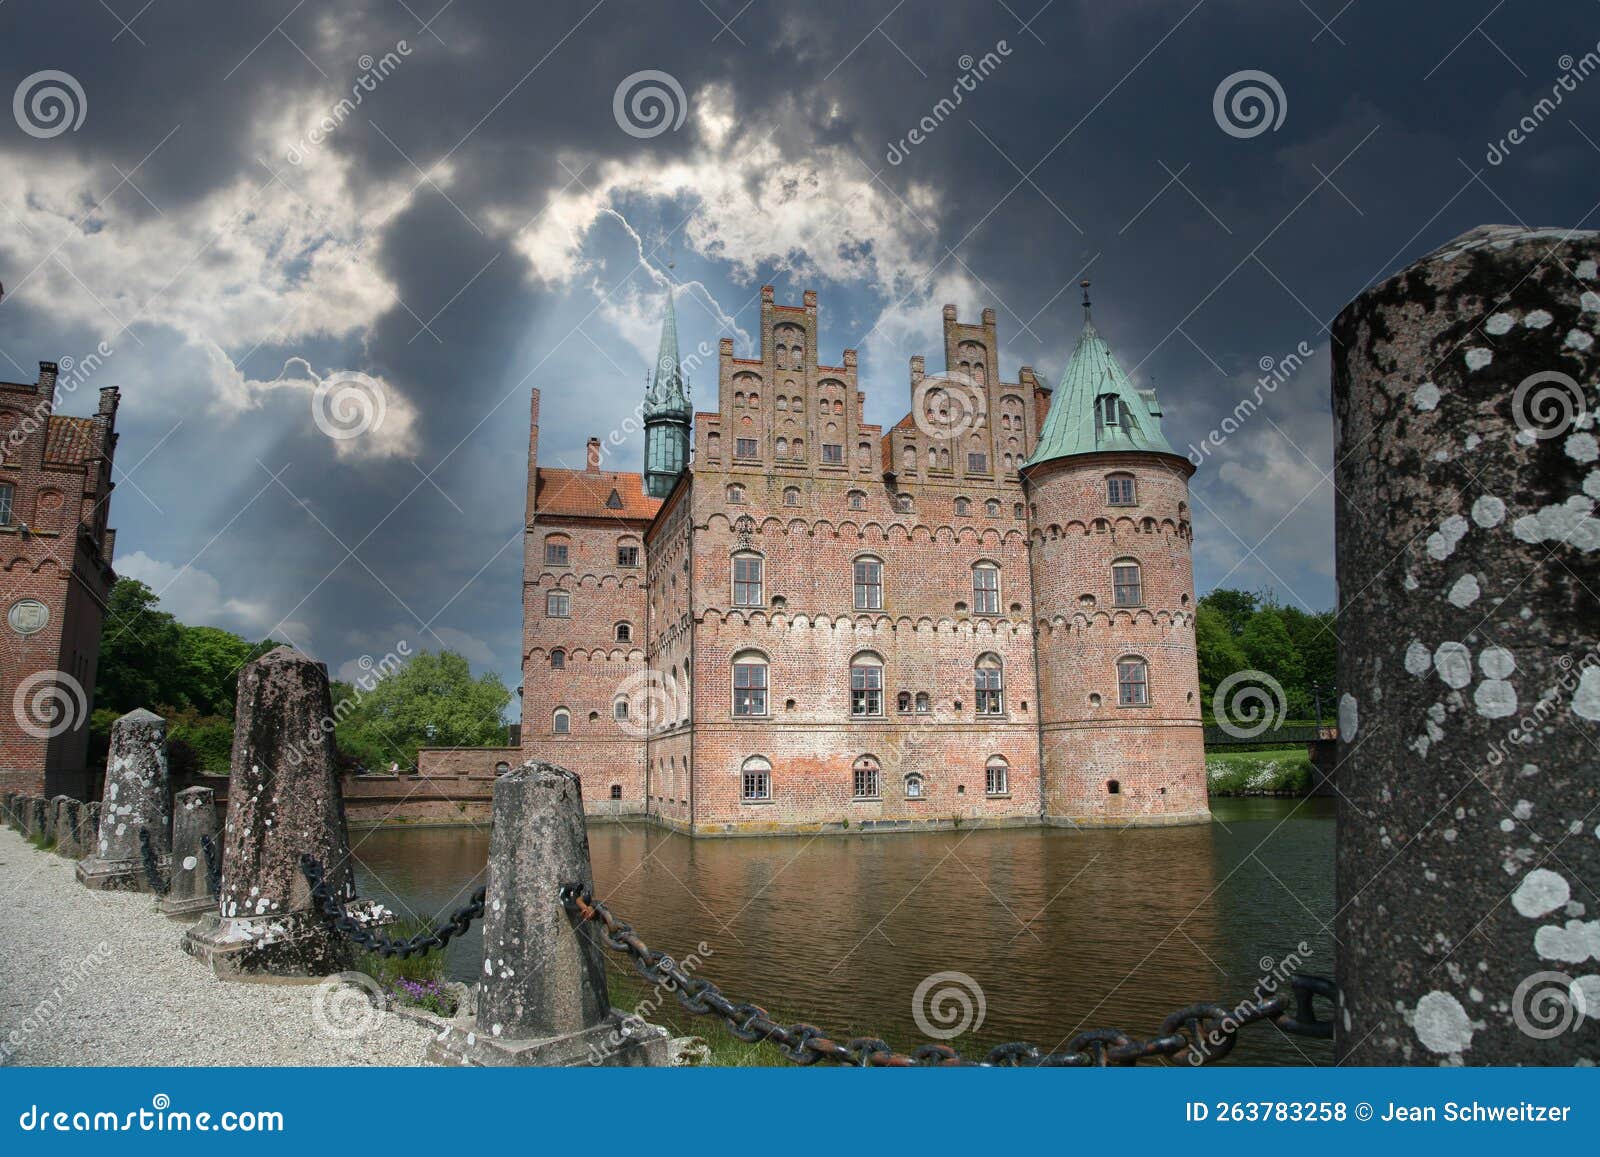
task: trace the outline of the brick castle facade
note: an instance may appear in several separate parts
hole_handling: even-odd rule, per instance
[[[35,383],[0,382],[0,548],[5,566],[0,594],[0,723],[0,788],[39,795],[67,794],[87,800],[93,787],[87,767],[89,730],[104,607],[115,577],[111,567],[115,531],[107,528],[119,393],[114,387],[99,390],[98,412],[90,418],[54,415],[57,392],[70,392],[78,378],[58,382],[59,366],[45,361]],[[95,355],[93,363],[73,370],[81,379],[100,361]]]
[[[532,396],[525,543],[522,754],[576,769],[593,813],[640,814],[693,835],[943,828],[970,824],[1161,824],[1208,820],[1195,642],[1187,482],[1194,469],[1163,440],[1154,392],[1134,388],[1087,317],[1067,372],[1053,392],[1025,366],[1014,383],[1001,380],[994,311],[972,324],[943,308],[944,375],[927,375],[921,356],[910,361],[911,414],[887,431],[867,423],[853,349],[834,366],[819,361],[816,294],[783,306],[762,289],[759,359],[735,359],[730,338],[720,342],[717,410],[691,414],[669,294],[658,362],[642,410],[646,436],[644,472],[607,470],[601,440],[592,438],[583,470],[539,465],[539,391]]]

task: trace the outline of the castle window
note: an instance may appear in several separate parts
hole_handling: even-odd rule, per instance
[[[627,622],[620,622],[615,625],[615,640],[621,642],[631,642],[631,624]]]
[[[1014,504],[1013,509],[1013,517],[1017,519],[1022,519],[1024,516],[1024,507],[1022,503],[1019,502]]]
[[[954,504],[955,515],[964,517],[970,514],[970,500],[964,497],[956,497]]]
[[[619,493],[614,487],[608,497],[605,504],[608,509],[623,509],[623,502]]]
[[[613,800],[622,800],[622,786],[619,784],[612,784],[610,787],[610,798]]]
[[[758,652],[745,652],[735,656],[733,666],[733,715],[741,717],[764,717],[767,713],[768,667],[766,656]]]
[[[764,801],[772,798],[771,765],[764,757],[754,756],[744,761],[741,771],[741,794],[744,801]]]
[[[552,535],[545,539],[544,560],[546,565],[557,566],[569,566],[569,541],[566,537]]]
[[[864,557],[853,561],[853,607],[858,610],[882,610],[882,562],[876,558]]]
[[[799,461],[804,459],[804,445],[803,440],[799,438],[795,438],[792,443],[791,450],[791,460]]]
[[[638,546],[619,544],[617,550],[617,566],[627,568],[634,568],[638,566],[639,550]]]
[[[907,494],[901,494],[896,497],[895,504],[896,510],[901,513],[911,513],[913,510],[913,499],[911,495]]]
[[[786,487],[783,493],[783,505],[797,508],[800,504],[800,490],[796,487]]]
[[[564,591],[551,591],[547,593],[546,608],[546,617],[568,617],[570,612],[570,595]]]
[[[553,716],[553,733],[557,735],[565,735],[570,733],[570,713],[565,707],[555,709]]]
[[[919,692],[915,697],[915,709],[916,713],[921,714],[929,713],[931,707],[929,694],[925,692]]]
[[[986,500],[985,507],[985,512],[987,517],[999,517],[1001,510],[1000,502],[995,499]]]
[[[495,764],[494,772],[497,776],[509,772],[510,768],[508,762],[500,761]]]
[[[746,607],[763,605],[763,558],[754,554],[740,554],[734,556],[732,562],[732,581],[733,605]]]
[[[1007,794],[1009,789],[1008,778],[1009,767],[1007,761],[1003,757],[996,755],[987,760],[985,780],[986,794],[990,796],[1002,796]]]
[[[923,776],[919,773],[910,773],[903,778],[906,799],[920,799],[925,797],[925,785]]]
[[[998,614],[1000,610],[1000,569],[992,564],[983,563],[973,567],[973,605],[975,614]]]
[[[787,459],[788,455],[789,446],[787,438],[780,437],[776,440],[775,449],[775,456],[780,459]]]
[[[788,407],[788,398],[784,395],[779,394],[776,398],[775,407],[777,411],[787,411]]]
[[[0,484],[0,525],[11,525],[13,521],[13,513],[15,486],[9,483]]]
[[[980,715],[1003,715],[1003,670],[1000,658],[991,652],[979,657],[975,666],[976,713]]]
[[[1114,474],[1107,477],[1107,504],[1116,506],[1136,505],[1135,476],[1128,474]]]
[[[1145,706],[1149,705],[1147,665],[1143,659],[1135,656],[1129,656],[1118,660],[1117,667],[1118,679],[1118,706]]]
[[[986,453],[977,452],[967,454],[967,472],[977,474],[984,474],[988,472],[987,459]]]
[[[549,657],[549,664],[552,669],[560,670],[565,668],[566,658],[566,654],[562,649],[551,650]]]
[[[864,492],[857,490],[851,490],[847,497],[849,509],[856,511],[866,510],[866,506],[867,498]]]
[[[882,695],[883,681],[883,669],[882,660],[874,654],[863,652],[852,659],[850,675],[851,699],[851,716],[856,717],[880,717],[883,713]]]
[[[1120,783],[1116,780],[1109,780],[1107,783],[1107,790],[1108,794],[1115,795],[1120,794]]]
[[[743,485],[731,484],[726,489],[727,502],[735,504],[742,504],[745,500],[745,491]]]
[[[626,698],[618,698],[613,705],[613,719],[619,722],[626,722],[629,718],[629,705]]]
[[[757,441],[753,438],[742,438],[736,438],[735,457],[740,458],[753,458],[757,456]]]
[[[910,692],[906,691],[900,691],[897,696],[897,711],[901,713],[909,713],[912,708],[912,696]]]
[[[881,790],[880,781],[880,769],[876,760],[870,756],[863,756],[856,761],[853,767],[853,799],[876,799],[880,797]]]
[[[1113,563],[1112,570],[1114,600],[1114,606],[1138,606],[1143,603],[1141,569],[1138,563],[1132,559],[1120,559]]]
[[[834,444],[824,443],[822,447],[822,463],[827,464],[842,464],[844,460],[842,444]]]
[[[1116,394],[1104,394],[1098,400],[1098,407],[1103,427],[1115,427],[1121,424],[1120,419],[1120,400]]]

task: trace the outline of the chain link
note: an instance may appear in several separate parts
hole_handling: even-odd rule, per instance
[[[323,866],[308,854],[300,857],[300,869],[310,885],[314,907],[325,917],[334,931],[364,948],[385,957],[407,958],[444,948],[452,938],[466,933],[474,920],[483,916],[485,908],[486,888],[480,887],[472,895],[468,904],[454,913],[431,930],[421,932],[406,940],[394,940],[372,931],[364,924],[350,915],[344,903],[332,893],[326,882]]]
[[[1261,1001],[1245,1000],[1231,1008],[1215,1003],[1192,1004],[1168,1016],[1153,1039],[1136,1039],[1118,1029],[1098,1029],[1076,1034],[1061,1052],[1046,1053],[1026,1041],[996,1045],[980,1060],[967,1059],[946,1044],[925,1044],[909,1055],[894,1051],[886,1042],[875,1038],[854,1038],[840,1043],[814,1024],[778,1024],[761,1005],[731,1002],[709,979],[689,976],[669,954],[648,948],[630,925],[616,916],[579,883],[568,883],[559,890],[563,906],[582,921],[597,922],[604,945],[629,957],[636,971],[649,983],[664,986],[690,1014],[718,1016],[736,1038],[748,1042],[770,1041],[788,1059],[803,1066],[823,1062],[864,1067],[945,1066],[1026,1067],[1077,1067],[1129,1065],[1161,1056],[1201,1066],[1221,1059],[1234,1049],[1240,1027],[1269,1019],[1286,1034],[1331,1039],[1333,1023],[1317,1019],[1314,998],[1335,999],[1334,982],[1318,976],[1291,976],[1291,993],[1278,993]]]

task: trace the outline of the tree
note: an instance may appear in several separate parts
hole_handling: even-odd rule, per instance
[[[1250,618],[1238,640],[1251,667],[1268,675],[1283,687],[1290,712],[1297,714],[1303,709],[1304,691],[1304,666],[1302,658],[1285,625],[1283,612],[1274,607],[1263,607]]]
[[[1233,637],[1238,638],[1251,618],[1256,612],[1261,601],[1257,594],[1228,588],[1220,588],[1210,592],[1199,600],[1199,605],[1210,607],[1221,616],[1229,632]]]
[[[1195,625],[1200,684],[1204,703],[1208,709],[1217,685],[1231,673],[1248,668],[1249,663],[1242,648],[1232,634],[1222,613],[1202,599],[1197,606]]]
[[[182,628],[171,614],[157,610],[158,596],[146,585],[133,579],[119,579],[109,594],[103,623],[95,706],[122,714],[137,708],[153,709],[159,705],[175,703],[180,699],[181,640]]]
[[[341,750],[374,769],[396,762],[409,769],[415,765],[419,746],[494,746],[504,743],[503,713],[512,696],[498,675],[490,672],[474,679],[465,658],[449,651],[418,653],[407,665],[384,678],[374,674],[357,681],[345,696],[334,701],[337,724],[334,737]]]
[[[202,715],[223,715],[231,717],[234,711],[238,674],[245,664],[274,647],[270,641],[253,644],[237,635],[214,626],[180,627],[181,694],[186,703]]]

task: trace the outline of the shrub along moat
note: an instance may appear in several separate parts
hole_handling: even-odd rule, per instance
[[[1207,753],[1206,764],[1209,794],[1215,796],[1301,795],[1309,792],[1312,782],[1312,768],[1304,746],[1274,750]]]

